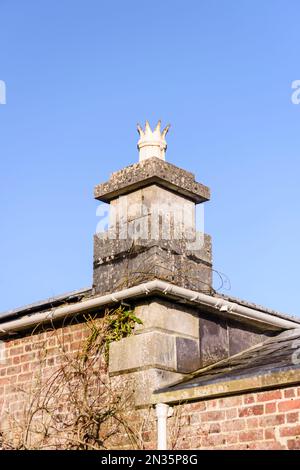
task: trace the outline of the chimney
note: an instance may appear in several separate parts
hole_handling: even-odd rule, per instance
[[[196,232],[196,204],[202,204],[209,200],[210,194],[207,187],[195,181],[194,175],[165,161],[167,126],[161,132],[161,123],[152,131],[147,121],[144,130],[138,125],[139,139],[138,144],[139,162],[112,174],[108,182],[95,186],[95,198],[109,205],[109,223],[106,231],[98,231],[94,239],[94,264],[93,287],[95,295],[113,294],[118,291],[155,280],[163,281],[199,292],[211,293],[212,285],[211,243],[209,236]],[[200,340],[198,311],[187,304],[179,304],[170,294],[149,294],[143,286],[142,293],[129,303],[143,323],[135,327],[134,334],[110,345],[109,358],[109,372],[111,376],[123,376],[135,382],[135,398],[137,406],[143,406],[149,403],[152,392],[156,389],[182,379],[190,372],[200,367]],[[105,215],[102,206],[99,215]]]
[[[155,279],[167,281],[180,286],[207,293],[211,293],[212,279],[211,246],[210,237],[196,231],[196,204],[202,204],[209,200],[210,194],[209,188],[195,181],[194,175],[165,161],[167,145],[165,138],[170,126],[165,127],[161,132],[161,121],[159,121],[153,132],[147,120],[144,130],[139,124],[138,129],[140,138],[138,142],[139,162],[112,174],[108,182],[95,186],[95,199],[109,204],[109,216],[108,229],[96,234],[94,240],[94,262],[93,285],[95,294],[107,294]],[[101,207],[102,217],[105,211]]]

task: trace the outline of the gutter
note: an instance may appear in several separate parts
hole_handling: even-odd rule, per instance
[[[249,320],[257,322],[284,330],[289,329],[299,328],[299,323],[286,319],[274,316],[249,307],[239,305],[239,304],[218,298],[171,284],[167,282],[159,280],[154,280],[139,285],[110,294],[96,297],[81,301],[75,304],[59,307],[39,313],[35,313],[10,321],[0,324],[0,337],[30,328],[39,324],[47,323],[77,314],[130,299],[151,294],[163,294],[168,297],[171,296],[198,305],[210,307],[224,315],[231,315],[241,320]]]

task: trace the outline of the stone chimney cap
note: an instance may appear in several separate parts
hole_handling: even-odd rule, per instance
[[[167,148],[165,137],[170,127],[169,123],[161,132],[161,120],[159,120],[153,132],[148,121],[146,121],[144,130],[138,123],[137,127],[140,137],[137,145],[139,152],[139,162],[153,157],[159,158],[165,161],[165,152]]]

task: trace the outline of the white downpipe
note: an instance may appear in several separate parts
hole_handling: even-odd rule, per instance
[[[169,405],[161,403],[158,403],[155,408],[156,408],[157,426],[157,450],[167,450],[167,420],[169,412]]]
[[[171,284],[167,282],[158,280],[154,280],[115,293],[84,300],[75,304],[59,307],[45,312],[28,314],[20,318],[0,324],[0,337],[10,332],[19,331],[40,324],[52,321],[114,303],[122,302],[124,300],[141,296],[158,293],[167,295],[169,294],[195,304],[209,306],[221,312],[225,313],[233,314],[237,317],[254,320],[283,329],[291,329],[300,328],[300,324],[296,322],[282,318],[247,307],[219,298],[202,293],[197,292]]]

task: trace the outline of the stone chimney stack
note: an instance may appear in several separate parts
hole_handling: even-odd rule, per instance
[[[93,283],[94,293],[98,295],[110,294],[157,279],[198,292],[211,293],[212,281],[211,246],[210,237],[196,231],[195,206],[209,200],[209,188],[195,181],[194,175],[165,161],[166,142],[165,138],[169,125],[161,132],[160,121],[153,132],[147,121],[144,130],[139,126],[139,162],[112,174],[108,182],[95,186],[95,199],[109,204],[110,217],[107,230],[96,234],[94,240],[94,274]],[[199,317],[196,309],[173,300],[169,293],[148,295],[145,286],[145,292],[129,303],[136,316],[142,320],[142,325],[137,325],[133,335],[111,344],[109,352],[109,372],[111,376],[124,375],[135,383],[135,398],[137,407],[147,405],[154,390],[181,379],[193,370],[199,368],[201,363]]]
[[[107,294],[154,279],[161,279],[186,288],[209,293],[211,289],[212,279],[211,249],[210,237],[196,231],[195,205],[209,200],[210,195],[209,188],[195,181],[194,175],[165,161],[165,154],[167,146],[165,138],[170,126],[161,131],[160,120],[153,132],[147,120],[144,130],[138,125],[140,138],[138,142],[139,156],[139,163],[134,164],[112,174],[108,182],[95,186],[95,199],[109,204],[109,222],[107,231],[96,234],[94,240],[94,290],[96,294]]]

